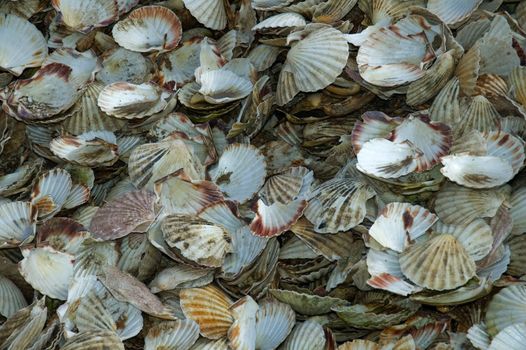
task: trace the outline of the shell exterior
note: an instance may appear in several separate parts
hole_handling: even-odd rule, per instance
[[[216,30],[220,30],[224,29],[227,24],[227,13],[224,5],[221,0],[183,0],[184,5],[197,20],[208,28]]]
[[[129,14],[127,18],[116,23],[112,30],[113,37],[119,45],[131,51],[142,52],[159,51],[161,52],[173,50],[178,44],[182,35],[181,23],[176,14],[166,7],[156,6],[145,6],[134,10]]]
[[[256,315],[257,320],[256,325],[256,348],[261,349],[273,349],[279,346],[286,338],[291,331],[295,323],[295,316],[294,312],[289,305],[274,301],[266,300],[259,303],[259,309]]]
[[[14,15],[3,13],[0,17],[0,34],[4,39],[0,44],[0,67],[17,76],[21,74],[25,68],[36,67],[41,65],[47,55],[47,47],[45,39],[42,34],[33,24],[26,20]]]
[[[282,204],[278,202],[268,206],[261,200],[258,201],[256,205],[256,215],[250,225],[251,231],[256,235],[262,237],[271,237],[279,235],[288,230],[299,218],[302,214],[308,203],[304,200],[298,199],[286,204]]]
[[[488,332],[491,336],[495,336],[501,331],[514,324],[523,323],[526,317],[525,301],[526,299],[526,287],[522,285],[513,285],[505,288],[493,296],[488,306],[486,317],[486,323]]]
[[[35,207],[28,202],[15,201],[0,204],[0,247],[11,246],[15,246],[24,243],[30,242],[34,237],[36,230],[36,226],[37,212]]]
[[[357,155],[358,161],[357,168],[364,173],[383,178],[394,178],[409,174],[418,168],[418,162],[419,154],[415,147],[409,143],[396,143],[383,139],[375,138],[365,143]]]
[[[322,326],[315,322],[308,320],[302,323],[297,323],[292,331],[283,345],[283,348],[289,350],[303,349],[308,350],[312,350],[319,349],[323,348],[326,342],[324,331]]]
[[[51,4],[60,14],[62,22],[71,29],[86,33],[97,27],[104,27],[114,22],[118,16],[118,9],[116,1],[98,0],[91,0],[79,2],[72,0],[52,0]]]
[[[50,217],[56,214],[62,207],[66,201],[71,190],[72,184],[71,177],[68,172],[62,169],[56,168],[41,176],[33,187],[31,195],[31,202],[34,207],[38,209],[38,218]]]
[[[177,321],[169,321],[163,322],[149,329],[148,333],[145,338],[145,350],[153,350],[161,348],[190,349],[193,344],[199,338],[199,328],[196,323],[191,320],[179,320]]]
[[[241,77],[226,69],[216,70],[205,72],[200,76],[201,86],[199,91],[207,102],[214,104],[226,103],[238,100],[247,96],[252,90],[252,83],[248,80]]]
[[[453,235],[445,234],[441,234],[436,236],[429,241],[418,244],[404,251],[400,257],[400,264],[403,274],[416,284],[423,287],[434,290],[442,290],[453,289],[464,284],[475,275],[475,263],[464,247]]]
[[[227,335],[229,340],[230,346],[233,349],[255,349],[256,333],[256,316],[259,306],[250,296],[243,297],[231,306],[232,314],[235,320],[229,330]]]
[[[9,279],[5,277],[0,275],[0,296],[3,300],[2,305],[0,309],[0,314],[4,317],[8,318],[15,314],[19,310],[27,306],[27,303],[22,293],[18,287]]]
[[[275,15],[265,19],[252,28],[252,30],[262,30],[271,28],[294,27],[298,27],[306,25],[306,21],[301,14],[291,12],[289,13],[284,13]]]

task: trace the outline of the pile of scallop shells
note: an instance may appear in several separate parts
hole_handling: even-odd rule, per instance
[[[0,350],[84,350],[135,349],[158,350],[455,350],[459,349],[526,350],[526,178],[525,174],[526,97],[526,2],[487,0],[0,0]]]

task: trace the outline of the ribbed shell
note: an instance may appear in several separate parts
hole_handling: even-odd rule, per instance
[[[145,350],[156,350],[160,349],[173,350],[189,350],[199,337],[199,327],[193,320],[178,320],[176,321],[172,321],[162,322],[150,328],[145,338]]]
[[[260,308],[257,313],[256,332],[256,349],[265,350],[271,350],[277,348],[286,338],[294,326],[296,315],[290,306],[286,304],[271,300],[264,300],[259,303]]]
[[[475,263],[466,250],[462,245],[454,236],[446,234],[441,234],[433,238],[429,241],[421,243],[409,248],[400,255],[400,265],[403,273],[412,281],[420,286],[434,290],[449,290],[463,285],[470,279],[475,276],[476,270]]]
[[[31,195],[31,204],[38,209],[38,218],[46,218],[55,215],[62,207],[66,201],[71,190],[72,184],[71,177],[67,171],[59,168],[56,168],[40,176],[37,182],[34,186]]]
[[[226,198],[240,202],[241,204],[252,198],[254,194],[258,191],[264,183],[266,175],[266,163],[265,158],[258,149],[251,145],[241,144],[233,144],[226,147],[220,158],[216,168],[210,170],[210,175],[212,180],[221,190],[224,194]]]
[[[182,28],[180,20],[175,13],[166,7],[158,6],[143,6],[133,11],[124,19],[115,24],[112,30],[113,37],[120,46],[132,51],[142,52],[159,51],[161,52],[173,50],[178,44],[182,36]]]
[[[36,248],[23,250],[24,259],[19,264],[19,271],[27,282],[35,289],[45,295],[55,299],[66,300],[70,281],[73,275],[73,270],[74,256],[69,254],[56,251],[50,247]]]
[[[86,0],[82,1],[70,0],[52,0],[51,3],[60,15],[63,23],[71,29],[80,32],[86,33],[97,27],[104,27],[114,22],[118,17],[118,7],[116,1],[106,0]]]
[[[291,306],[294,311],[303,315],[321,315],[330,312],[333,306],[346,304],[347,302],[341,299],[327,296],[321,296],[310,294],[296,292],[291,290],[277,289],[269,289],[270,294],[278,300]]]
[[[227,23],[227,13],[225,9],[224,4],[222,0],[183,0],[184,5],[190,12],[200,23],[209,28],[215,30],[222,30],[226,27]]]
[[[149,72],[149,68],[148,61],[139,53],[119,47],[103,55],[102,66],[101,70],[97,72],[96,79],[107,85],[117,82],[126,82],[135,84],[139,84],[145,81]]]
[[[103,330],[105,331],[100,330],[94,331],[83,332],[76,335],[68,339],[61,348],[61,350],[89,350],[100,349],[125,350],[124,345],[120,339],[117,334],[111,331]]]
[[[522,323],[516,323],[505,328],[494,337],[488,349],[489,350],[519,350],[524,347],[524,344],[526,344],[526,324]]]
[[[499,125],[500,115],[491,102],[482,95],[479,95],[474,97],[459,123],[455,132],[459,135],[467,133],[471,130],[478,130],[484,132],[488,132],[493,130],[497,130]]]
[[[48,52],[46,40],[40,31],[30,22],[15,15],[2,13],[0,16],[0,37],[2,37],[0,44],[0,67],[8,71],[17,76],[21,74],[25,68],[40,66],[46,57]]]
[[[512,179],[514,175],[512,166],[508,161],[498,157],[492,156],[449,155],[451,156],[446,156],[441,159],[443,166],[440,170],[442,174],[452,181],[461,185],[472,188],[490,188],[502,185]]]
[[[326,343],[325,334],[322,326],[316,322],[308,320],[299,324],[298,322],[282,346],[283,350],[314,350],[323,349]]]
[[[228,332],[228,336],[230,347],[234,350],[255,349],[256,333],[256,314],[259,308],[257,303],[249,296],[245,296],[232,305],[231,308],[232,314],[234,318],[234,322]]]
[[[299,199],[293,201],[287,204],[282,204],[278,202],[268,206],[260,199],[256,205],[256,215],[250,225],[251,231],[256,235],[262,237],[271,237],[279,235],[288,230],[301,216],[304,210],[307,205],[307,201]]]
[[[22,293],[18,287],[9,279],[1,275],[0,276],[0,298],[2,302],[0,306],[0,315],[9,318],[13,315],[19,310],[27,306],[28,305]]]
[[[447,24],[453,26],[466,19],[475,11],[482,0],[475,0],[463,1],[459,2],[454,0],[445,1],[441,0],[430,0],[427,4],[427,9],[438,16]]]
[[[0,247],[9,246],[15,246],[21,243],[26,243],[32,240],[35,234],[36,226],[37,210],[28,202],[14,201],[0,204]]]
[[[493,232],[490,226],[482,219],[476,219],[469,223],[464,223],[456,225],[449,225],[438,222],[432,230],[441,234],[448,234],[454,236],[463,246],[474,261],[482,260],[490,251],[494,242]]]
[[[235,101],[243,98],[247,96],[251,93],[253,85],[249,80],[239,76],[228,70],[224,69],[208,71],[201,74],[200,77],[201,86],[199,91],[207,102],[214,104],[220,104]]]
[[[512,285],[507,287],[506,287],[493,296],[493,297],[489,303],[486,313],[486,322],[488,333],[492,336],[496,336],[501,331],[514,324],[526,322],[526,286],[522,285]]]
[[[144,225],[151,223],[155,218],[154,206],[156,199],[155,194],[145,190],[140,191],[135,191],[127,193],[109,202],[97,211],[91,222],[90,231],[94,236],[105,240],[116,239],[127,235],[135,230],[145,231]]]
[[[429,113],[431,120],[444,123],[451,126],[458,122],[460,118],[459,88],[459,80],[457,77],[453,77],[441,90],[435,98],[429,109]]]
[[[376,138],[366,142],[357,155],[357,167],[361,172],[378,177],[385,178],[394,178],[409,174],[417,169],[418,165],[418,153],[414,146],[407,143],[395,143],[388,140]]]
[[[227,335],[228,330],[234,321],[230,308],[232,302],[227,295],[216,287],[211,285],[201,288],[184,289],[180,291],[181,304],[182,309],[186,317],[193,320],[199,325],[201,335],[209,339],[218,339]]]
[[[289,13],[284,13],[271,16],[267,18],[260,22],[251,29],[254,30],[262,30],[270,28],[296,27],[307,25],[303,16],[299,14],[291,12],[287,12]]]

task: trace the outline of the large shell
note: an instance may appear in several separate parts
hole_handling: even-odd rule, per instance
[[[59,12],[62,21],[65,25],[74,30],[86,33],[97,27],[104,27],[114,22],[118,17],[118,9],[116,1],[104,0],[89,0],[85,1],[65,0],[52,0],[51,3],[55,9]]]
[[[193,320],[199,325],[201,335],[210,339],[218,339],[226,335],[230,327],[234,321],[230,308],[232,302],[225,294],[216,287],[210,285],[203,288],[183,289],[180,294],[182,309],[186,317]]]
[[[66,170],[56,168],[42,175],[32,189],[31,198],[31,202],[34,207],[38,209],[38,214],[39,218],[51,217],[61,210],[62,206],[65,204],[72,187],[72,182],[71,177]]]
[[[297,323],[292,331],[289,335],[287,339],[282,346],[284,350],[298,350],[302,349],[307,350],[314,350],[321,349],[325,346],[326,340],[324,331],[322,326],[316,322],[307,320],[307,321],[301,323]]]
[[[494,295],[489,304],[486,314],[486,324],[488,328],[488,333],[493,336],[497,335],[501,331],[507,327],[517,323],[522,323],[526,321],[526,287],[523,285],[513,285],[503,289],[498,293]]]
[[[228,332],[228,336],[230,343],[230,347],[235,350],[248,349],[255,349],[256,335],[256,314],[259,308],[257,304],[249,295],[239,300],[231,306],[232,314],[235,320]]]
[[[84,133],[78,136],[72,136],[66,135],[53,139],[50,144],[50,149],[57,157],[79,165],[96,167],[99,166],[108,166],[114,164],[118,159],[118,152],[117,141],[113,133],[106,131],[97,131]]]
[[[260,302],[260,307],[256,315],[257,320],[256,325],[256,349],[269,350],[277,348],[286,338],[291,331],[295,323],[295,314],[289,305],[271,300],[266,299]]]
[[[376,138],[365,143],[357,155],[357,168],[364,173],[383,178],[394,178],[409,174],[418,168],[418,159],[420,156],[414,146],[409,143],[395,143],[388,140]]]
[[[25,68],[40,66],[47,55],[47,48],[46,41],[42,34],[33,24],[26,20],[14,15],[2,13],[0,16],[0,35],[3,39],[0,43],[0,67],[8,71],[17,76],[21,74]]]
[[[501,158],[493,156],[474,156],[462,154],[458,155],[451,155],[443,157],[441,160],[444,166],[441,170],[442,174],[451,180],[461,185],[473,188],[492,188],[504,184],[513,178],[513,168],[509,162]]]
[[[454,236],[447,234],[440,234],[431,239],[429,242],[423,242],[409,248],[402,253],[400,257],[400,264],[402,271],[410,280],[423,287],[435,290],[444,290],[453,289],[464,284],[475,275],[475,264],[473,260],[461,243]]]
[[[96,74],[97,79],[105,84],[111,84],[117,82],[126,82],[135,84],[139,84],[145,81],[149,71],[148,61],[139,53],[119,47],[107,53],[103,56],[102,67],[100,71]]]
[[[143,6],[131,12],[126,19],[120,21],[113,27],[112,32],[114,38],[117,43],[128,50],[140,52],[161,51],[169,51],[175,48],[178,44],[182,35],[182,27],[178,17],[169,8],[158,6]]]

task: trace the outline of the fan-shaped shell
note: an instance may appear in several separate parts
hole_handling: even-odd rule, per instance
[[[55,9],[59,12],[62,21],[65,25],[74,30],[86,33],[97,27],[104,27],[114,22],[118,17],[118,7],[116,1],[106,0],[89,0],[85,1],[65,0],[52,0],[51,3]]]
[[[285,342],[282,347],[285,350],[298,350],[302,349],[307,350],[311,350],[322,349],[325,345],[326,342],[325,335],[323,328],[320,324],[313,321],[308,320],[301,323],[297,323]]]
[[[509,162],[501,158],[493,156],[450,155],[442,158],[441,160],[444,167],[440,169],[441,173],[449,179],[461,185],[473,188],[492,188],[504,184],[513,178],[513,168]]]
[[[486,313],[486,323],[489,335],[495,336],[507,327],[516,324],[526,322],[526,286],[522,285],[514,285],[506,287],[493,296],[488,306]]]
[[[307,25],[304,18],[301,14],[290,12],[285,13],[279,14],[271,16],[260,22],[251,29],[254,30],[260,30],[270,28],[297,27]]]
[[[182,35],[182,26],[180,21],[176,14],[168,8],[160,6],[143,6],[133,11],[123,20],[116,23],[112,30],[113,37],[119,45],[129,50],[140,52],[161,51],[159,52],[169,51],[177,47]]]
[[[395,143],[388,140],[376,138],[366,142],[357,155],[357,168],[364,173],[383,178],[394,178],[409,174],[417,169],[419,154],[415,147],[407,142],[403,143]]]
[[[423,242],[409,248],[402,253],[400,257],[400,264],[403,274],[420,286],[435,290],[444,290],[453,289],[464,284],[475,275],[475,263],[466,250],[462,245],[454,236],[446,234],[441,234],[433,238],[428,242]]]
[[[260,307],[256,316],[257,320],[256,325],[256,349],[269,350],[277,348],[286,338],[294,326],[295,322],[295,313],[289,305],[271,300],[264,300],[260,302]]]
[[[35,235],[36,227],[37,210],[28,202],[15,201],[0,204],[0,247],[10,246],[14,246],[31,241]]]
[[[32,189],[31,198],[31,202],[34,207],[38,209],[38,214],[39,218],[43,218],[52,216],[60,210],[66,201],[71,190],[72,184],[71,176],[69,174],[66,170],[56,168],[39,177],[37,182]]]
[[[145,81],[149,72],[149,67],[148,62],[140,53],[132,51],[120,47],[108,52],[103,55],[102,68],[97,72],[96,79],[107,85],[117,82],[124,82],[136,84],[139,84]]]
[[[180,292],[181,304],[182,309],[186,317],[195,321],[199,326],[201,335],[210,339],[218,339],[226,335],[230,327],[234,321],[230,308],[232,302],[225,294],[216,287],[210,285],[203,288],[184,289]]]
[[[301,216],[308,203],[304,200],[298,199],[287,204],[282,204],[278,202],[268,206],[260,199],[256,205],[256,215],[250,225],[250,229],[255,235],[263,237],[270,237],[280,235],[291,227]]]
[[[117,141],[113,133],[106,131],[97,131],[84,133],[78,136],[65,135],[52,140],[50,144],[50,150],[58,157],[76,164],[95,167],[98,166],[110,166],[118,160],[118,152]]]
[[[3,39],[0,43],[0,67],[8,71],[17,76],[21,74],[25,68],[36,67],[40,66],[43,62],[47,55],[47,44],[45,39],[42,34],[33,24],[26,20],[14,15],[3,13],[0,16],[0,35]]]
[[[518,324],[511,325],[505,328],[494,337],[488,349],[489,350],[499,350],[504,349],[515,350],[519,350],[523,347],[526,342],[526,323],[516,323]]]
[[[183,0],[184,5],[197,20],[208,28],[216,30],[220,30],[224,29],[227,24],[227,13],[225,9],[224,4],[222,0]]]
[[[200,76],[201,87],[200,87],[199,91],[207,102],[214,104],[226,103],[238,100],[247,96],[252,90],[252,84],[249,80],[239,76],[228,70],[223,69],[204,72]]]
[[[191,348],[199,336],[199,327],[193,320],[178,320],[174,321],[162,322],[150,328],[145,338],[145,350],[158,350],[162,349],[171,350],[186,350]]]
[[[234,322],[228,332],[228,337],[230,346],[233,350],[250,349],[255,349],[256,335],[256,314],[259,308],[257,303],[249,296],[245,296],[232,305],[231,308],[232,314],[234,318]]]
[[[18,287],[9,279],[1,275],[0,276],[0,297],[2,301],[0,308],[0,315],[9,318],[19,310],[27,306],[27,303],[22,293]]]
[[[110,331],[106,330],[98,330],[96,331],[89,331],[80,333],[70,338],[66,341],[62,347],[62,350],[79,350],[98,349],[102,349],[106,348],[109,349],[121,350],[125,350],[124,344],[122,342],[115,332]]]
[[[432,0],[427,3],[427,9],[442,19],[446,24],[450,25],[454,25],[459,23],[466,19],[475,11],[482,0],[472,0],[460,2],[452,1],[444,1]]]

